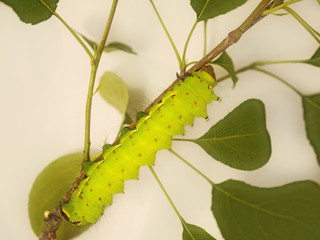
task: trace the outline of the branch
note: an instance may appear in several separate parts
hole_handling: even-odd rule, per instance
[[[279,5],[284,1],[282,0],[278,0],[273,1],[270,3],[271,0],[262,0],[258,6],[256,8],[240,26],[234,30],[230,32],[226,38],[211,51],[204,57],[187,71],[187,73],[191,73],[200,69],[210,62],[216,57],[224,51],[230,46],[237,42],[247,30],[248,30],[254,25],[266,16],[265,14],[263,17],[262,13],[266,10],[270,9],[272,7]]]

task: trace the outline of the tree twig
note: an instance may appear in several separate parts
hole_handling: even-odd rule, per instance
[[[273,6],[275,6],[280,4],[284,1],[275,1],[271,2],[271,0],[262,0],[258,6],[255,9],[241,25],[234,30],[230,32],[226,38],[204,57],[194,65],[187,71],[187,73],[191,73],[200,69],[207,64],[224,51],[229,47],[238,41],[244,33],[248,30],[265,16],[262,16],[262,13]]]
[[[237,28],[229,33],[227,37],[221,42],[217,46],[198,62],[190,68],[187,72],[187,74],[191,74],[191,73],[200,69],[207,64],[224,51],[230,46],[238,41],[244,33],[248,30],[267,15],[262,16],[262,13],[267,10],[282,3],[285,0],[276,0],[271,2],[271,0],[262,0],[260,3],[244,22]],[[161,95],[159,95],[145,111],[145,113],[148,113],[152,106],[157,103],[162,99],[166,92],[172,90],[175,85],[180,79],[175,80]],[[134,128],[135,123],[129,126]],[[181,75],[185,75],[183,72]]]

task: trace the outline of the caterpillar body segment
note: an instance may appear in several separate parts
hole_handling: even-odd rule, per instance
[[[154,105],[150,110],[148,114],[139,113],[137,116],[137,123],[135,129],[124,128],[121,133],[118,145],[110,145],[106,144],[103,149],[103,160],[96,162],[83,162],[83,168],[86,174],[86,178],[81,181],[69,202],[61,206],[62,215],[68,221],[77,225],[89,223],[95,223],[102,214],[104,210],[104,206],[111,205],[113,200],[113,194],[124,192],[124,180],[137,179],[139,175],[139,168],[143,165],[151,165],[155,162],[156,152],[162,149],[170,149],[172,142],[172,136],[179,135],[184,133],[184,125],[192,125],[195,117],[207,118],[206,104],[215,101],[220,101],[219,97],[215,95],[212,89],[216,84],[212,67],[206,65],[205,70],[198,71],[180,81],[174,86],[172,91],[168,91],[160,102]]]

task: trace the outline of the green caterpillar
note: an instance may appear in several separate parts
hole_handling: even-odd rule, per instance
[[[124,191],[124,180],[134,179],[138,178],[140,165],[152,165],[155,161],[156,152],[162,149],[170,149],[172,142],[172,136],[176,135],[180,135],[184,133],[184,125],[189,125],[193,123],[195,117],[207,118],[206,104],[215,101],[219,101],[222,99],[215,95],[212,89],[216,84],[213,68],[210,66],[206,66],[200,71],[194,72],[183,80],[181,80],[174,86],[172,91],[168,91],[160,102],[152,106],[148,114],[139,114],[135,129],[123,128],[118,145],[105,145],[103,149],[103,160],[96,162],[83,162],[83,169],[86,174],[86,178],[80,183],[69,202],[62,205],[61,210],[62,216],[68,221],[77,225],[97,222],[98,218],[103,214],[104,206],[112,204],[112,195],[116,193],[120,193]]]

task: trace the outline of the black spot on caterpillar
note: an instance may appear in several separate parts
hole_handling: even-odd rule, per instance
[[[70,222],[77,225],[89,223],[95,223],[102,214],[104,210],[104,206],[112,204],[113,194],[123,192],[124,188],[124,180],[133,179],[137,179],[139,175],[139,168],[143,165],[152,165],[155,161],[156,152],[162,149],[170,149],[172,142],[172,136],[179,135],[184,133],[184,125],[192,125],[195,117],[201,117],[207,119],[206,103],[222,100],[211,91],[216,84],[213,68],[209,65],[198,71],[193,73],[177,83],[173,88],[173,90],[166,93],[160,102],[154,105],[147,114],[139,114],[137,123],[134,129],[123,128],[118,145],[105,145],[103,149],[103,160],[96,162],[83,162],[83,168],[86,174],[86,178],[82,180],[77,189],[73,194],[71,200],[61,206],[62,216]]]

